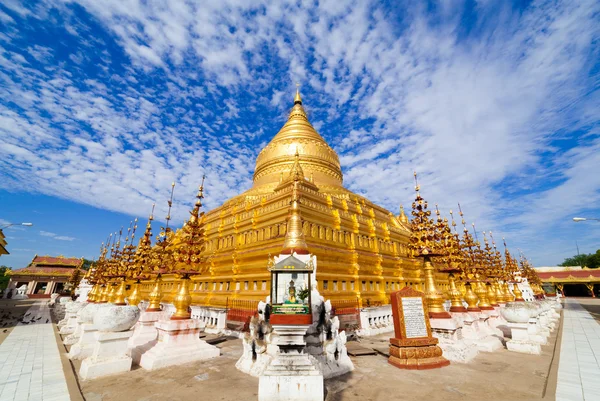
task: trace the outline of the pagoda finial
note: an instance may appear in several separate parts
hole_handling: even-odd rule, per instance
[[[292,198],[287,223],[287,228],[283,248],[281,254],[290,254],[294,253],[301,254],[309,254],[308,246],[305,240],[304,233],[302,229],[302,220],[299,208],[298,181],[295,179],[292,194]]]
[[[298,83],[296,83],[296,93],[294,99],[294,104],[302,104],[302,100],[299,91],[300,84]]]
[[[408,223],[408,219],[406,215],[402,203],[400,206],[400,213],[399,218],[400,222],[404,223]]]
[[[289,178],[290,180],[297,181],[303,181],[305,176],[302,167],[301,167],[299,154],[298,147],[296,147],[295,158],[294,164],[293,165],[290,171]]]

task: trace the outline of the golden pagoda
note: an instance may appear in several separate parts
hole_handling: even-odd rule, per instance
[[[287,228],[286,223],[294,185],[294,178],[298,178],[298,207],[302,217],[302,231],[308,246],[317,259],[316,277],[321,294],[331,300],[352,299],[372,305],[388,304],[390,293],[406,286],[422,289],[421,265],[411,255],[408,246],[410,233],[408,220],[402,209],[399,216],[343,187],[343,176],[338,156],[311,124],[304,109],[301,96],[297,90],[287,122],[257,156],[252,188],[206,213],[204,217],[204,247],[202,256],[206,260],[199,273],[191,277],[192,304],[225,307],[228,299],[263,300],[269,293],[270,277],[265,265],[269,254],[278,254],[283,246]],[[162,274],[164,290],[176,287],[176,275]],[[144,282],[143,289],[145,300],[154,286],[152,282]],[[184,241],[180,229],[175,235],[174,246]],[[173,296],[165,292],[164,302],[170,302]]]

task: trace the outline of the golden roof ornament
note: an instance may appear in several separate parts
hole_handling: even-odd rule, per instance
[[[281,252],[283,254],[290,254],[294,253],[301,254],[309,254],[308,245],[307,245],[302,227],[302,219],[300,213],[298,188],[300,177],[295,174],[292,190],[292,197],[287,222],[287,228],[283,248]]]
[[[300,163],[299,153],[297,148],[296,147],[295,159],[294,163],[291,169],[290,170],[289,176],[289,180],[296,181],[303,181],[305,178],[304,172]]]
[[[403,206],[404,205],[400,205],[400,213],[398,217],[398,218],[401,223],[408,224],[409,222],[408,218],[405,213]]]

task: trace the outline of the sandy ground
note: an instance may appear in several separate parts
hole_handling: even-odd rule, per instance
[[[13,328],[17,325],[18,321],[23,319],[28,309],[36,301],[31,299],[16,301],[8,299],[0,299],[0,344],[9,335]],[[26,317],[24,321],[28,321]]]
[[[364,339],[361,344],[379,351],[377,355],[354,357],[355,371],[335,379],[326,381],[326,401],[420,400],[541,400],[548,382],[549,384],[545,399],[554,400],[555,379],[548,381],[552,365],[558,362],[553,356],[557,335],[555,330],[548,345],[543,347],[543,354],[539,356],[512,353],[504,350],[493,353],[482,353],[470,364],[453,364],[445,368],[426,371],[410,371],[398,369],[388,364],[385,356],[389,335]],[[86,401],[101,401],[142,400],[146,401],[203,399],[241,401],[257,399],[258,379],[239,372],[234,365],[241,352],[241,341],[236,339],[219,344],[223,355],[216,359],[148,372],[138,368],[128,374],[80,383]]]

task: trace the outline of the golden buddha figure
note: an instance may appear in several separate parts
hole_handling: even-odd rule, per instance
[[[293,280],[291,280],[289,286],[289,303],[295,304],[296,303],[296,291],[295,284]]]

